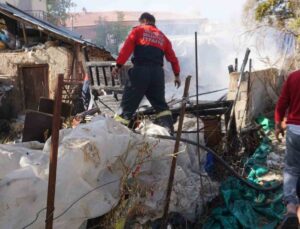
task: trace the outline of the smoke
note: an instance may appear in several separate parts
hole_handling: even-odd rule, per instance
[[[192,81],[190,94],[195,93],[195,78],[196,74],[195,69],[195,47],[194,32],[198,31],[198,40],[199,92],[206,92],[229,87],[229,82],[228,65],[233,64],[236,57],[241,65],[247,47],[251,49],[250,59],[253,58],[253,66],[254,70],[258,70],[271,67],[282,68],[285,64],[284,60],[292,51],[287,53],[288,48],[281,47],[281,44],[290,43],[289,47],[293,48],[293,42],[287,42],[285,37],[282,38],[283,42],[278,42],[279,33],[271,29],[266,29],[263,33],[260,31],[246,31],[242,24],[242,19],[243,7],[247,0],[232,0],[228,1],[212,0],[201,0],[197,1],[193,0],[173,0],[172,2],[165,0],[127,0],[129,1],[117,0],[113,1],[107,0],[100,1],[94,0],[87,1],[81,0],[74,0],[80,9],[84,6],[90,11],[105,10],[115,10],[117,7],[119,11],[147,11],[152,13],[156,16],[158,23],[158,27],[170,38],[181,65],[181,73],[182,81],[188,75],[192,75]],[[181,98],[182,94],[183,85],[180,90],[175,90],[172,80],[173,74],[169,64],[165,64],[167,82],[166,93],[167,100],[173,97]],[[161,20],[163,12],[173,12],[181,14],[192,20],[177,19],[177,20],[169,23],[165,21]],[[215,100],[224,94],[221,92],[219,93],[201,97],[202,100]]]
[[[247,48],[251,49],[250,57],[252,61],[254,71],[270,68],[276,68],[280,70],[287,70],[291,65],[291,60],[295,54],[295,38],[290,34],[283,33],[272,28],[256,29],[250,32],[240,24],[239,17],[234,22],[228,23],[220,23],[205,19],[199,19],[196,26],[192,23],[184,25],[184,30],[182,25],[165,26],[158,23],[158,27],[169,37],[172,42],[174,50],[178,57],[182,69],[181,74],[182,81],[188,75],[192,75],[192,81],[190,94],[195,94],[196,89],[195,50],[195,39],[194,32],[197,31],[198,35],[198,65],[199,87],[199,93],[212,91],[229,87],[229,79],[228,66],[234,64],[234,59],[238,57],[239,63],[239,69],[243,59]],[[166,92],[166,96],[169,101],[172,98],[181,98],[183,91],[183,87],[179,90],[175,90],[172,82],[173,76],[170,65],[166,64],[165,69],[167,82]],[[202,100],[216,100],[223,96],[227,91],[199,97]]]
[[[179,60],[181,68],[181,77],[183,81],[187,75],[191,75],[192,78],[190,90],[190,94],[195,94],[196,90],[195,44],[195,32],[197,32],[198,38],[198,65],[199,93],[211,91],[220,89],[227,88],[229,83],[228,66],[233,63],[236,56],[236,51],[234,40],[234,36],[238,33],[236,27],[225,26],[225,25],[216,23],[206,19],[195,20],[196,24],[192,23],[183,25],[185,26],[184,32],[182,29],[182,25],[162,26],[162,31],[168,36],[171,41],[176,54]],[[167,82],[166,94],[167,100],[172,97],[181,98],[183,87],[179,90],[175,90],[171,82],[173,77],[172,71],[170,65],[166,64],[165,68]],[[214,100],[218,99],[226,93],[226,91],[204,96],[199,99],[203,100]],[[160,25],[158,22],[158,26],[160,29]]]

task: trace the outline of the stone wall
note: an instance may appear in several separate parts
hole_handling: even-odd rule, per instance
[[[19,73],[19,67],[23,66],[37,64],[35,65],[43,64],[47,64],[49,68],[49,93],[52,99],[54,95],[57,77],[58,74],[70,75],[70,70],[72,62],[72,52],[68,49],[64,47],[47,47],[43,46],[32,51],[14,52],[0,52],[0,74],[5,78],[11,79],[14,85],[13,94],[15,102],[14,108],[17,113],[21,111],[23,107],[22,94],[21,80]],[[29,82],[23,82],[26,83],[31,83]]]

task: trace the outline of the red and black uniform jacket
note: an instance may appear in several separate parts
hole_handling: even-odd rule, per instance
[[[165,54],[166,59],[171,63],[173,71],[176,76],[180,74],[180,68],[178,60],[175,54],[170,41],[162,32],[153,25],[143,25],[134,27],[125,42],[120,52],[119,56],[117,60],[117,64],[119,67],[125,64],[125,63],[133,52],[132,62],[136,65],[151,64],[157,64],[163,66],[164,56]]]

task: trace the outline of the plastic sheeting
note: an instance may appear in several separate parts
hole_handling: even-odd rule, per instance
[[[148,191],[139,203],[154,214],[153,218],[161,216],[171,159],[175,142],[155,139],[140,135],[134,134],[125,127],[113,120],[100,117],[87,124],[81,125],[74,129],[60,130],[54,220],[54,228],[79,228],[86,219],[104,215],[117,205],[120,199],[120,193],[124,182],[134,179]],[[28,228],[44,228],[46,210],[41,210],[46,207],[46,202],[48,175],[48,161],[50,149],[50,140],[48,140],[43,148],[41,144],[35,143],[30,143],[14,145],[0,145],[0,228],[8,229],[22,228],[34,221]],[[186,145],[181,145],[171,200],[170,211],[179,212],[190,219],[194,218],[196,206],[202,206],[199,189],[200,185],[199,175],[191,171]],[[207,178],[204,182],[204,187],[211,187],[203,190],[205,202],[211,200],[217,193],[218,185]],[[150,132],[161,131],[160,127],[153,126]]]

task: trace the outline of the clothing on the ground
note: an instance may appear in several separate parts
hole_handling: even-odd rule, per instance
[[[168,38],[154,25],[139,25],[141,26],[134,27],[125,42],[123,46],[117,59],[117,64],[119,67],[125,64],[125,63],[131,55],[133,53],[132,61],[134,65],[145,64],[156,64],[163,67],[164,57],[171,63],[173,71],[175,75],[179,75],[180,71],[180,67],[176,56],[172,47],[172,45]]]
[[[277,103],[275,111],[275,121],[276,123],[280,123],[283,119],[286,114],[287,110],[288,111],[287,120],[287,124],[293,124],[300,125],[300,90],[300,70],[299,70],[290,74],[288,78],[284,84],[282,89],[281,94]]]
[[[298,199],[296,190],[298,178],[300,177],[300,135],[295,134],[291,131],[289,126],[288,125],[286,136],[286,152],[285,156],[284,175],[283,183],[284,195],[284,200],[286,203],[290,203],[297,204],[299,203],[299,197]]]

